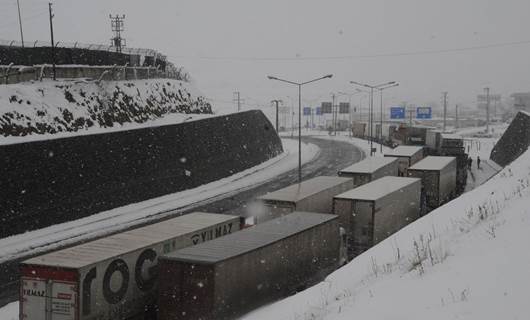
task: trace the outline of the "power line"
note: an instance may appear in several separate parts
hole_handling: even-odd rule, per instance
[[[48,15],[48,12],[44,11],[39,13],[38,13],[22,19],[25,21],[32,20],[39,17],[46,15]],[[16,20],[2,24],[0,24],[0,28],[2,28],[8,26],[17,24],[18,26],[19,22]]]
[[[215,60],[228,61],[304,61],[327,60],[350,60],[355,59],[378,58],[392,57],[413,56],[427,55],[449,53],[454,53],[487,49],[507,47],[511,46],[528,45],[530,44],[530,40],[523,40],[525,41],[520,41],[499,43],[477,46],[455,48],[434,50],[424,50],[405,52],[385,53],[365,55],[326,56],[291,57],[249,57],[237,56],[231,57],[209,56],[172,56],[173,58],[186,59]]]

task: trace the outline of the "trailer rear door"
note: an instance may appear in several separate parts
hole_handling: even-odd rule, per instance
[[[53,270],[24,268],[22,272],[20,292],[20,320],[77,320],[78,301],[77,296],[78,289],[75,273]],[[41,317],[45,315],[44,319]]]

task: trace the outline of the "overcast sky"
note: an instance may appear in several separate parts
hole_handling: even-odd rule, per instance
[[[171,0],[54,0],[56,41],[109,44],[111,36],[108,14],[126,14],[124,37],[130,47],[154,48],[166,54],[172,62],[187,69],[203,92],[217,103],[230,103],[234,91],[238,90],[249,105],[266,104],[272,99],[298,96],[296,88],[266,79],[269,74],[295,81],[304,81],[332,73],[334,78],[305,86],[302,94],[308,104],[317,105],[323,100],[329,100],[330,92],[353,91],[350,80],[375,84],[397,80],[401,86],[385,91],[385,105],[397,104],[403,101],[416,104],[441,103],[441,91],[449,91],[450,106],[458,103],[473,107],[477,96],[488,85],[494,93],[506,95],[518,91],[530,91],[530,0],[327,0],[191,0],[187,1]],[[48,2],[39,0],[21,0],[25,40],[49,40],[49,27],[47,18]],[[0,39],[19,39],[18,22],[16,18],[16,0],[0,0]],[[496,47],[456,51],[451,50],[491,45]],[[522,44],[503,45],[515,42],[527,42]],[[440,50],[449,52],[425,53]]]

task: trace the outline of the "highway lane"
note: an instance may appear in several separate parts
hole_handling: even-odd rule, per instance
[[[338,171],[343,168],[359,161],[364,157],[363,152],[351,144],[343,142],[307,137],[302,137],[303,142],[315,144],[320,148],[320,154],[315,160],[305,164],[302,168],[302,176],[303,180],[323,175],[336,176]],[[279,176],[272,181],[242,192],[234,196],[203,206],[199,207],[197,211],[231,214],[243,216],[248,216],[245,206],[258,196],[280,189],[298,182],[298,170],[296,169]]]
[[[303,142],[312,143],[316,145],[320,148],[320,154],[312,161],[306,164],[302,168],[302,175],[304,180],[317,176],[324,175],[336,175],[338,170],[361,160],[364,156],[362,151],[351,144],[345,142],[326,140],[308,137],[302,137]],[[295,169],[282,174],[271,180],[260,185],[251,188],[232,196],[201,206],[183,211],[187,213],[194,211],[201,211],[239,215],[247,216],[246,205],[252,201],[257,196],[288,186],[297,182],[298,178],[298,171]],[[18,260],[0,264],[0,307],[18,299]],[[181,211],[176,211],[176,215],[184,213]]]

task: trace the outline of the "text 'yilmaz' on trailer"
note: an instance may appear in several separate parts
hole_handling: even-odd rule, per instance
[[[420,204],[421,180],[416,178],[394,177],[384,177],[334,197],[334,214],[339,216],[340,226],[345,229],[348,258],[351,259],[370,248],[415,220],[420,217]]]
[[[170,252],[217,238],[234,232],[240,229],[240,220],[237,216],[203,213],[193,213],[82,244],[27,260],[20,264],[21,279],[20,284],[20,320],[76,320],[93,319],[104,320],[125,319],[148,312],[154,312],[156,300],[155,292],[158,286],[157,269],[158,256]]]

